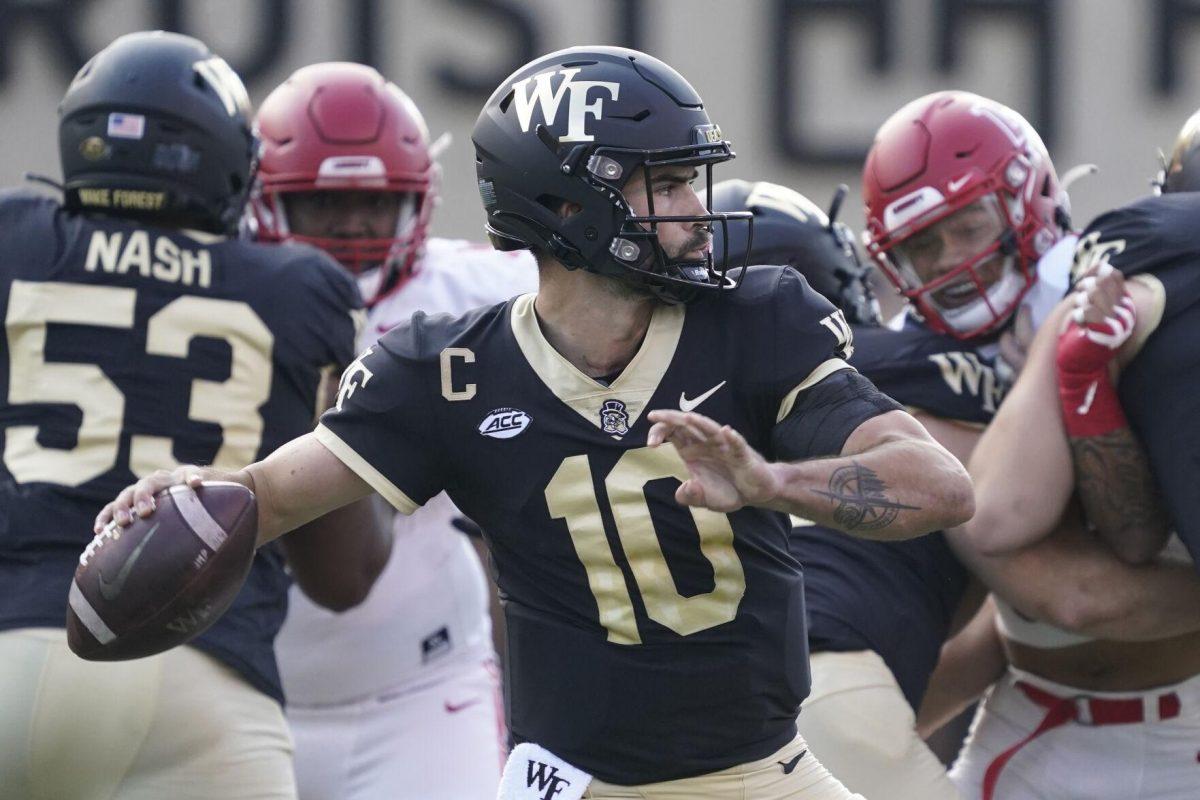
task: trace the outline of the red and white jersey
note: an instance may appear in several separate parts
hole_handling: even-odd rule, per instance
[[[275,643],[284,689],[289,705],[312,706],[345,703],[438,680],[438,674],[455,669],[466,660],[480,661],[492,652],[487,581],[470,541],[452,525],[460,512],[443,493],[409,516],[393,515],[395,540],[389,561],[364,603],[340,615],[318,607],[294,586],[290,593],[288,618]],[[492,305],[537,289],[537,268],[530,252],[500,253],[487,246],[461,241],[430,239],[413,277],[397,290],[381,298],[370,311],[359,341],[360,351],[418,310],[458,315],[478,306]],[[373,294],[375,275],[367,274],[359,280],[365,297]]]

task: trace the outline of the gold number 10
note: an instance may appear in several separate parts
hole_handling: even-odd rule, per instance
[[[733,547],[733,532],[727,515],[701,508],[689,508],[699,535],[700,550],[713,567],[714,589],[688,598],[680,594],[670,573],[644,492],[647,482],[667,478],[688,479],[687,468],[671,447],[643,448],[624,452],[603,483],[621,545],[650,618],[681,635],[689,635],[733,620],[745,591],[744,569]],[[609,641],[619,644],[639,644],[641,639],[625,579],[606,538],[587,454],[565,458],[544,491],[552,518],[564,519],[597,603],[601,625],[607,629]]]

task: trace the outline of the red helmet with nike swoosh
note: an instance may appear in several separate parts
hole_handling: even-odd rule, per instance
[[[256,129],[263,146],[256,183],[251,198],[248,222],[256,238],[267,241],[303,241],[327,251],[355,274],[379,265],[388,268],[378,285],[391,289],[411,275],[417,257],[425,243],[440,174],[424,119],[411,99],[372,67],[350,63],[321,63],[299,69],[267,97],[256,116]],[[289,193],[323,191],[376,191],[398,193],[402,199],[394,236],[386,238],[322,238],[299,235],[289,230],[286,199]]]
[[[868,251],[931,329],[963,339],[993,334],[1005,325],[1036,278],[1037,260],[1066,233],[1068,205],[1052,163],[1039,135],[1020,114],[997,102],[965,91],[944,91],[913,100],[890,117],[879,130],[867,158],[863,175],[863,192],[866,215],[864,239]],[[947,245],[947,225],[958,226],[949,232],[965,249]]]

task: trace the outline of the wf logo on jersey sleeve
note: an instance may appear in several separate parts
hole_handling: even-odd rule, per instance
[[[619,99],[620,83],[604,81],[578,81],[574,79],[582,69],[575,67],[540,74],[525,79],[513,85],[514,99],[518,120],[522,131],[528,134],[533,124],[533,113],[535,106],[540,108],[543,121],[550,128],[556,124],[560,107],[565,96],[569,95],[567,106],[567,134],[559,137],[559,142],[591,142],[595,138],[587,133],[586,123],[589,116],[598,120],[603,118],[604,97],[597,96],[589,103],[588,96],[590,91],[597,88],[606,91],[614,102]],[[557,87],[552,86],[552,77],[562,75]]]
[[[342,412],[344,403],[348,398],[352,396],[359,387],[365,387],[373,377],[373,373],[362,361],[375,352],[374,346],[369,347],[349,365],[343,373],[340,381],[336,403],[336,409]]]

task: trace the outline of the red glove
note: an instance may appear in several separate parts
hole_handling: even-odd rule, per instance
[[[1095,278],[1084,278],[1075,294],[1076,308],[1072,314],[1070,323],[1058,340],[1056,362],[1060,399],[1065,426],[1069,437],[1076,438],[1099,436],[1129,426],[1109,373],[1109,364],[1134,331],[1136,320],[1136,310],[1132,299],[1126,292],[1099,322],[1085,322],[1089,309],[1103,313],[1104,309],[1092,304],[1088,293],[1095,285]]]

